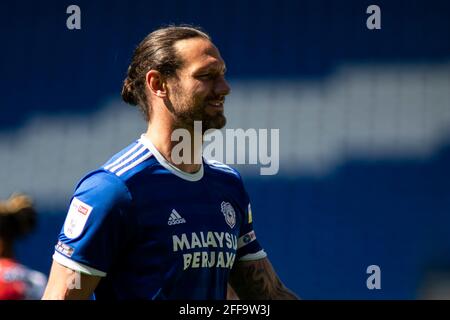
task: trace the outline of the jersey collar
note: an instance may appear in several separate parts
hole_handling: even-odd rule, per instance
[[[165,159],[153,144],[149,138],[144,134],[142,134],[139,140],[144,146],[148,148],[162,166],[170,172],[175,175],[185,180],[194,182],[202,179],[204,172],[203,161],[202,157],[202,162],[199,170],[195,173],[191,173],[185,172],[176,167]]]

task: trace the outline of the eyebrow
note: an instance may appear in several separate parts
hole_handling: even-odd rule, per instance
[[[207,65],[198,69],[193,72],[197,73],[201,72],[210,71],[212,69],[217,69],[214,67],[218,64],[217,63],[214,63]],[[222,64],[220,69],[225,73],[227,70],[226,66],[224,63],[222,68]]]

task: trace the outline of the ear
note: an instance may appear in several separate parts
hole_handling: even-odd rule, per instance
[[[152,69],[152,70],[148,71],[146,75],[146,85],[149,90],[151,94],[159,97],[164,98],[167,94],[165,82],[160,72]]]

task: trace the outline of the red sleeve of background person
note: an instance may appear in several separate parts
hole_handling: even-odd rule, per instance
[[[11,259],[0,259],[0,300],[21,300],[25,298],[25,296],[27,285],[23,280],[16,276],[21,273],[22,267],[20,264]]]

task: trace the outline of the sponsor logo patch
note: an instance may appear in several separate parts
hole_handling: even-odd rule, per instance
[[[64,224],[64,233],[68,238],[72,239],[77,237],[80,235],[93,208],[75,197],[72,201]]]

